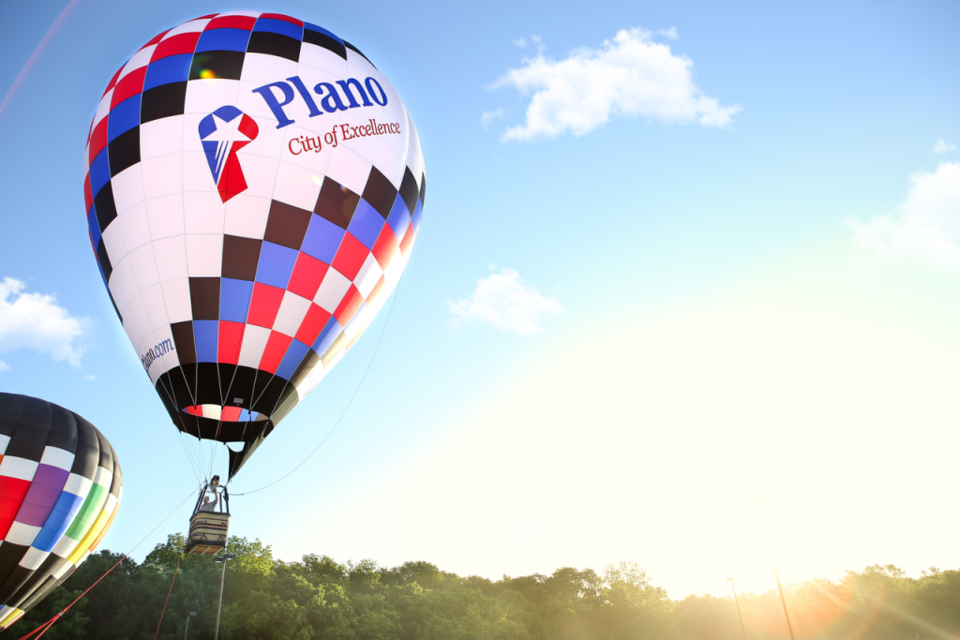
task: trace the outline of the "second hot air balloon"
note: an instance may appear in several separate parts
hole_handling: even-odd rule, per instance
[[[0,392],[0,628],[8,627],[71,575],[97,545],[113,522],[121,498],[122,474],[112,446],[98,430],[80,416],[57,405],[32,397]]]

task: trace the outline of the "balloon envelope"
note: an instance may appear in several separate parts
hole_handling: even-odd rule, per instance
[[[73,573],[100,541],[115,517],[122,491],[122,474],[112,446],[98,430],[80,416],[52,403],[26,396],[0,392],[0,557],[0,628],[8,627]]]
[[[242,451],[231,451],[230,474],[234,474],[267,434],[350,349],[398,283],[419,229],[425,192],[425,172],[416,128],[392,85],[357,48],[321,27],[281,14],[235,12],[206,16],[165,31],[146,43],[111,79],[93,118],[85,154],[87,172],[84,185],[90,240],[108,292],[129,338],[177,428],[199,438],[244,443]]]

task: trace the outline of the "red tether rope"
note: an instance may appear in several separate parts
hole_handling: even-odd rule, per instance
[[[157,638],[162,621],[172,590],[179,567],[179,565],[182,559],[183,552],[181,551],[173,576],[166,600],[165,601],[156,632],[155,633],[154,640]]]
[[[104,578],[110,573],[125,559],[150,536],[194,495],[197,489],[193,489],[187,497],[142,539],[132,548],[125,554],[109,569],[79,596],[72,602],[55,616],[29,633],[21,637],[19,640],[27,640],[33,637],[39,631],[40,633],[35,636],[34,640],[38,640],[55,622]]]

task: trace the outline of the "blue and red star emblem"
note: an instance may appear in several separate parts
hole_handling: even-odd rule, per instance
[[[223,203],[248,188],[236,152],[257,138],[259,127],[253,119],[235,107],[227,105],[220,108],[202,119],[198,128],[200,139],[213,177]]]

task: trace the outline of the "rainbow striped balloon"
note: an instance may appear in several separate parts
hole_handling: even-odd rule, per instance
[[[122,475],[113,447],[95,427],[78,415],[57,405],[27,396],[0,392],[0,629],[7,628],[70,576],[98,544],[112,523],[121,497]]]

